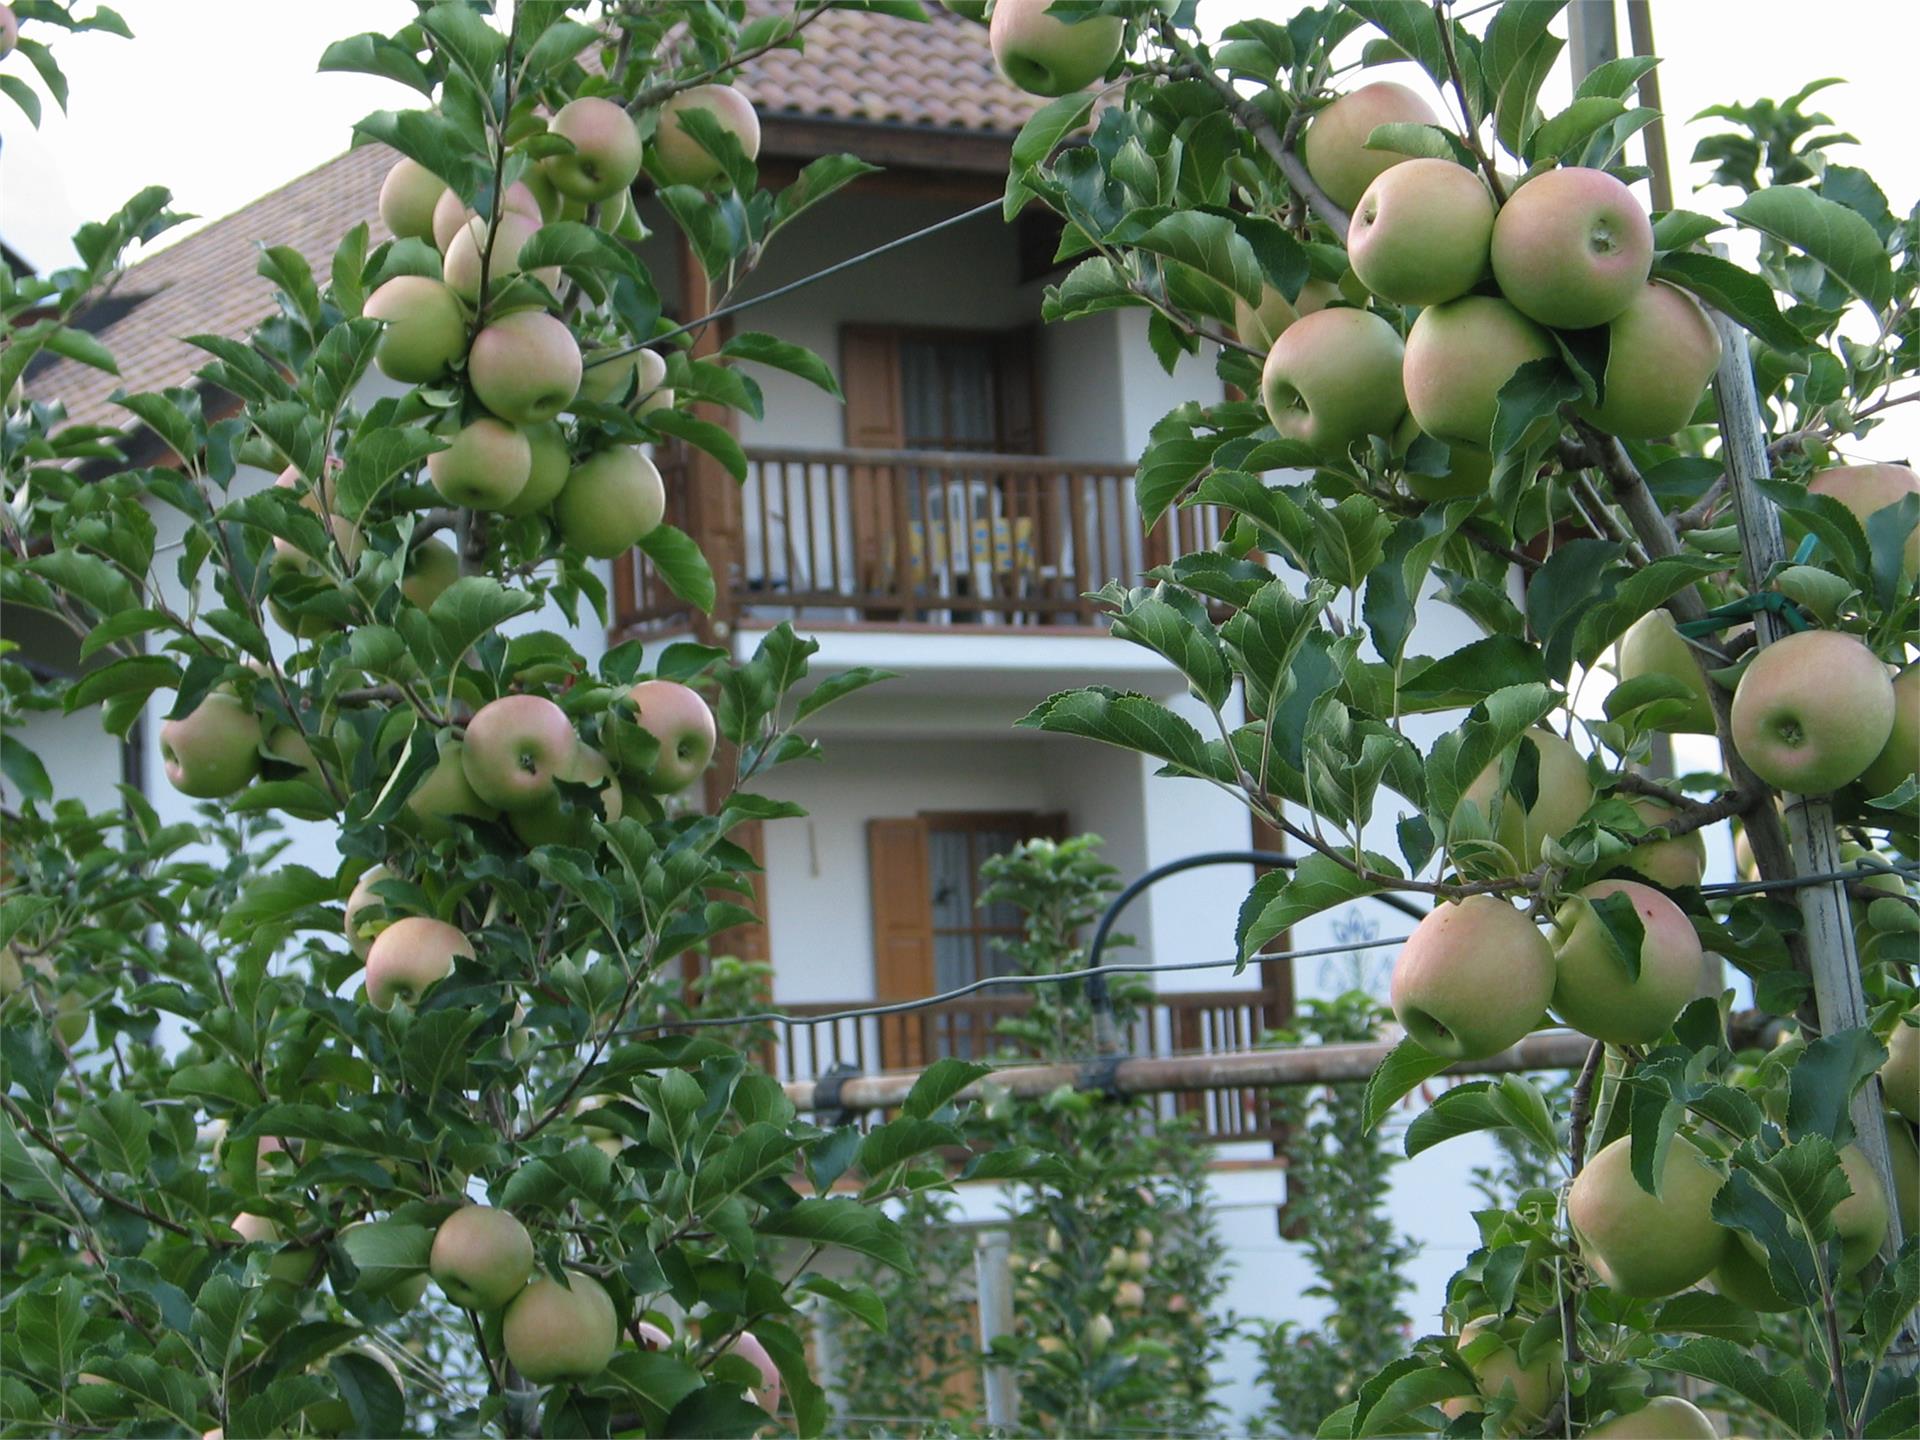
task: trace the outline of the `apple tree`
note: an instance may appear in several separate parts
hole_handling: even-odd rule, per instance
[[[22,374],[39,354],[118,372],[83,312],[119,278],[131,249],[177,221],[157,188],[74,237],[80,263],[48,276],[5,275],[0,602],[71,634],[82,669],[66,681],[0,656],[4,716],[94,713],[125,738],[160,694],[165,782],[206,804],[172,824],[136,789],[105,814],[62,796],[16,728],[0,737],[10,795],[0,896],[0,1176],[0,1428],[11,1434],[748,1434],[777,1423],[818,1434],[826,1407],[806,1361],[804,1308],[887,1323],[870,1285],[814,1273],[823,1253],[900,1266],[907,1253],[881,1204],[950,1180],[920,1156],[950,1142],[954,1096],[979,1070],[956,1062],[931,1069],[893,1122],[864,1131],[812,1125],[723,1030],[682,1027],[681,963],[754,914],[741,826],[797,813],[751,790],[767,770],[816,753],[797,727],[875,672],[804,686],[813,645],[778,626],[747,661],[694,642],[584,656],[555,624],[605,625],[600,559],[641,547],[667,585],[696,606],[713,601],[710,567],[666,511],[655,447],[690,443],[740,475],[738,445],[693,405],[761,412],[754,367],[777,366],[834,389],[817,356],[751,330],[695,356],[705,317],[667,322],[628,195],[643,173],[720,293],[744,279],[791,220],[870,168],[848,155],[820,158],[777,193],[759,185],[757,118],[726,80],[757,53],[801,45],[821,5],[657,7],[526,0],[503,15],[457,0],[400,9],[402,27],[332,44],[320,68],[375,73],[415,92],[414,107],[367,115],[354,137],[398,152],[377,205],[321,266],[261,236],[278,309],[247,336],[181,336],[204,354],[193,386],[117,396],[113,423],[78,423]],[[20,48],[53,85],[48,36],[73,17],[47,0],[20,0]],[[330,826],[338,863],[296,864],[278,837],[283,816]],[[1011,1148],[975,1161],[978,1176],[1030,1174],[1038,1157]]]
[[[1222,541],[1103,591],[1115,634],[1158,653],[1185,677],[1195,712],[1103,687],[1053,695],[1023,723],[1153,755],[1168,775],[1224,789],[1297,847],[1298,869],[1261,878],[1238,916],[1244,955],[1329,908],[1385,891],[1432,904],[1395,963],[1392,1004],[1406,1035],[1367,1089],[1371,1120],[1451,1062],[1488,1058],[1553,1022],[1592,1037],[1564,1144],[1538,1086],[1517,1075],[1448,1089],[1406,1132],[1410,1154],[1470,1131],[1503,1130],[1556,1164],[1557,1181],[1476,1216],[1483,1243],[1451,1282],[1444,1326],[1367,1380],[1320,1434],[1709,1434],[1705,1415],[1668,1389],[1691,1376],[1697,1397],[1790,1434],[1907,1434],[1920,1420],[1912,1373],[1916,1157],[1915,898],[1920,479],[1883,446],[1880,424],[1920,395],[1920,212],[1897,210],[1806,99],[1718,109],[1731,128],[1701,149],[1745,195],[1724,213],[1647,209],[1629,143],[1659,115],[1638,96],[1656,61],[1625,56],[1573,77],[1563,109],[1540,101],[1565,45],[1558,0],[1479,5],[1383,0],[1265,9],[1212,34],[1189,2],[997,0],[984,39],[1013,78],[1051,100],[1016,140],[1005,209],[1045,205],[1064,223],[1048,320],[1136,306],[1159,360],[1210,358],[1228,398],[1179,406],[1154,427],[1136,481],[1145,520],[1197,505],[1225,516]],[[1703,828],[1737,820],[1755,883],[1703,888]],[[1716,737],[1712,771],[1664,779],[1651,762],[1671,733]],[[1736,1015],[1717,977],[1701,985],[1708,953],[1744,973],[1755,1007]],[[1425,653],[1443,606],[1479,633],[1451,653]]]

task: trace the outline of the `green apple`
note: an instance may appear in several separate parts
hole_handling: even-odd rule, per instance
[[[1117,15],[1095,15],[1072,24],[1047,12],[1054,0],[996,0],[990,21],[989,42],[997,66],[1012,84],[1032,94],[1056,98],[1080,90],[1104,76],[1120,53],[1125,23]]]
[[[90,1023],[90,1013],[86,997],[77,991],[68,990],[60,993],[53,1001],[52,1026],[63,1042],[70,1048],[77,1045],[86,1033]]]
[[[496,819],[499,812],[484,802],[474,791],[467,777],[464,744],[459,739],[447,738],[442,741],[436,765],[407,798],[406,807],[421,834],[430,839],[438,839],[454,833],[450,818],[458,817],[471,821],[484,821]]]
[[[542,226],[540,221],[509,211],[501,216],[493,232],[491,256],[487,256],[488,221],[477,217],[460,227],[447,246],[443,271],[445,286],[470,304],[476,303],[480,295],[482,262],[486,260],[487,283],[490,295],[507,279],[521,273],[519,258],[522,248]],[[550,267],[532,273],[550,289],[557,289],[561,272]]]
[[[1562,329],[1581,329],[1607,325],[1621,315],[1645,288],[1653,261],[1653,234],[1646,212],[1624,183],[1601,169],[1570,167],[1548,171],[1524,183],[1502,206],[1494,226],[1491,246],[1492,271],[1502,295],[1522,313],[1541,324]]]
[[[545,508],[559,493],[571,471],[571,457],[564,430],[558,422],[550,420],[521,428],[530,446],[531,463],[528,480],[523,489],[500,513],[513,517],[533,514]]]
[[[1471,1321],[1461,1329],[1455,1345],[1473,1374],[1482,1399],[1493,1401],[1507,1396],[1514,1403],[1508,1419],[1517,1434],[1529,1432],[1561,1398],[1563,1386],[1563,1366],[1558,1344],[1545,1345],[1528,1366],[1521,1366],[1517,1352],[1518,1332],[1526,1327],[1518,1321],[1503,1324],[1499,1317],[1489,1315]],[[1466,1360],[1469,1351],[1478,1358]]]
[[[1285,330],[1303,316],[1317,312],[1339,297],[1338,287],[1328,280],[1309,279],[1290,303],[1281,291],[1263,282],[1260,303],[1254,307],[1236,295],[1234,299],[1235,335],[1245,344],[1266,352]]]
[[[629,188],[641,172],[643,147],[634,123],[623,107],[610,99],[595,96],[575,99],[563,106],[549,123],[548,132],[572,142],[573,151],[549,156],[541,162],[542,172],[560,194],[587,202],[602,201]]]
[[[303,1285],[313,1273],[312,1255],[295,1247],[279,1250],[267,1264],[266,1271],[269,1284],[288,1285]],[[231,1223],[231,1227],[245,1243],[280,1245],[285,1240],[280,1228],[270,1217],[242,1212]]]
[[[465,313],[454,291],[441,282],[418,275],[402,275],[386,281],[365,301],[364,316],[387,322],[375,351],[375,363],[387,377],[407,384],[425,384],[439,379],[466,351],[467,325]]]
[[[1654,1398],[1643,1408],[1613,1418],[1585,1431],[1590,1440],[1717,1440],[1718,1433],[1707,1415],[1685,1399],[1664,1396]]]
[[[1480,1059],[1514,1045],[1542,1021],[1553,990],[1554,962],[1551,947],[1530,920],[1506,901],[1485,894],[1440,904],[1417,925],[1396,959],[1391,984],[1391,1007],[1411,1038],[1431,1053],[1453,1059]]]
[[[302,777],[318,788],[325,789],[326,783],[321,766],[304,734],[299,729],[289,726],[278,726],[270,733],[265,746],[266,753],[277,759],[300,767],[304,773]]]
[[[555,317],[540,311],[520,311],[490,322],[475,338],[469,355],[468,376],[475,394],[491,413],[515,425],[529,425],[552,419],[572,404],[583,372],[579,348],[568,326]]]
[[[1920,1009],[1915,1009],[1895,1025],[1887,1041],[1888,1057],[1879,1071],[1885,1104],[1909,1121],[1920,1121]]]
[[[1863,464],[1828,469],[1812,477],[1807,484],[1808,493],[1829,496],[1846,506],[1865,529],[1870,517],[1908,495],[1920,494],[1920,474],[1903,464]],[[1901,577],[1910,580],[1920,568],[1920,527],[1907,536]]]
[[[473,959],[474,953],[465,935],[455,926],[424,916],[410,916],[395,921],[375,936],[368,954],[364,981],[368,999],[377,1009],[390,1010],[396,1003],[413,1006],[431,986],[451,973],[457,958]]]
[[[378,212],[383,223],[396,238],[433,239],[433,218],[436,205],[449,191],[445,183],[428,169],[410,158],[402,157],[390,170],[382,183],[378,203]]]
[[[760,1373],[761,1383],[757,1390],[749,1392],[749,1398],[770,1414],[777,1411],[782,1392],[782,1383],[779,1371],[763,1344],[749,1331],[742,1331],[725,1353],[734,1353],[753,1364]]]
[[[432,218],[432,237],[437,248],[445,254],[461,228],[476,217],[478,212],[467,207],[453,191],[449,190],[437,201]],[[517,183],[508,187],[502,207],[504,213],[518,215],[537,224],[545,222],[545,216],[537,196],[526,183]]]
[[[1377,126],[1390,123],[1440,124],[1440,118],[1416,92],[1395,83],[1382,81],[1368,84],[1334,100],[1311,119],[1304,136],[1303,155],[1309,174],[1333,202],[1349,213],[1355,209],[1367,188],[1385,170],[1411,158],[1395,151],[1367,149],[1366,142]]]
[[[449,447],[428,456],[427,467],[434,487],[450,504],[481,511],[498,511],[514,501],[525,488],[531,475],[532,451],[526,435],[513,425],[491,417],[480,417],[456,432]]]
[[[1696,829],[1677,836],[1639,843],[1615,864],[1615,868],[1628,870],[1670,890],[1698,887],[1702,882],[1707,862],[1707,851],[1703,831]],[[1676,810],[1649,796],[1633,796],[1627,801],[1649,829],[1658,829],[1677,818]]]
[[[624,554],[660,524],[664,516],[666,500],[663,480],[654,464],[637,446],[621,445],[600,452],[573,468],[552,508],[562,539],[573,548],[595,558],[611,558]]]
[[[1895,1207],[1901,1219],[1903,1235],[1910,1236],[1920,1233],[1920,1142],[1916,1141],[1913,1126],[1897,1116],[1887,1115],[1886,1126],[1890,1164],[1893,1176]]]
[[[1545,841],[1561,837],[1578,822],[1592,803],[1594,793],[1586,760],[1569,742],[1545,729],[1534,729],[1522,738],[1536,753],[1537,788],[1532,806],[1523,808],[1520,797],[1510,791],[1498,795],[1500,815],[1494,830],[1494,838],[1507,852],[1516,871],[1530,871],[1541,863]],[[1500,761],[1485,768],[1463,795],[1463,801],[1472,801],[1491,823],[1500,779]]]
[[[700,110],[710,115],[739,142],[748,160],[757,158],[761,141],[760,122],[750,102],[737,90],[727,85],[706,83],[680,92],[662,104],[653,143],[654,170],[664,183],[706,187],[717,182],[726,183],[722,165],[687,132],[678,117],[687,111]]]
[[[1631,1137],[1623,1136],[1604,1147],[1585,1166],[1567,1193],[1567,1214],[1586,1259],[1602,1282],[1626,1297],[1658,1299],[1694,1285],[1720,1263],[1731,1234],[1711,1218],[1712,1199],[1726,1178],[1686,1137],[1674,1135],[1657,1176],[1658,1196],[1643,1191],[1631,1170]]]
[[[1500,391],[1523,364],[1558,355],[1549,334],[1501,298],[1469,295],[1422,311],[1407,334],[1403,387],[1409,409],[1421,431],[1450,445],[1489,449]]]
[[[1622,683],[1650,675],[1659,675],[1682,683],[1694,696],[1681,717],[1666,727],[1676,732],[1715,734],[1714,713],[1707,680],[1692,646],[1679,633],[1670,612],[1658,607],[1634,622],[1617,644],[1617,669]]]
[[[1491,193],[1474,172],[1450,160],[1416,157],[1386,169],[1371,182],[1352,214],[1347,251],[1355,275],[1369,291],[1399,305],[1429,306],[1458,298],[1473,288],[1487,271],[1495,208]]]
[[[1833,1208],[1831,1218],[1842,1247],[1841,1274],[1854,1275],[1863,1270],[1879,1251],[1889,1225],[1890,1209],[1887,1195],[1866,1153],[1856,1142],[1840,1148],[1841,1164],[1852,1193]]]
[[[672,794],[688,788],[709,768],[717,742],[717,730],[714,715],[704,699],[689,687],[670,680],[657,679],[635,683],[626,696],[635,706],[634,726],[652,736],[657,743],[656,755],[639,778],[643,788],[654,794]],[[620,726],[625,722],[614,721],[615,738],[610,742],[618,759]]]
[[[618,404],[630,399],[643,399],[659,388],[666,378],[666,361],[658,352],[645,349],[629,351],[623,346],[604,346],[588,352],[585,358],[583,378],[578,399],[600,404]]]
[[[1731,736],[1738,753],[1760,779],[1782,791],[1810,795],[1830,794],[1860,777],[1879,758],[1892,733],[1897,707],[1886,665],[1855,636],[1835,631],[1806,631],[1787,635],[1763,648],[1748,664],[1736,688],[1731,711]]]
[[[1557,972],[1551,1008],[1568,1024],[1591,1037],[1617,1045],[1646,1045],[1662,1036],[1701,987],[1703,952],[1690,920],[1671,900],[1649,886],[1632,881],[1603,880],[1582,889],[1558,908],[1551,931]],[[1592,903],[1614,895],[1627,896],[1644,930],[1638,956],[1638,976],[1631,976]]]
[[[510,813],[538,807],[552,798],[556,778],[569,772],[579,740],[565,712],[547,698],[530,695],[508,695],[484,705],[467,724],[463,760],[466,777],[482,802]]]
[[[589,1380],[600,1373],[612,1358],[618,1342],[618,1318],[611,1299],[597,1281],[583,1274],[571,1273],[563,1284],[542,1272],[516,1296],[506,1311],[501,1331],[508,1359],[524,1378],[535,1384]]]
[[[548,843],[586,847],[592,843],[592,812],[582,808],[564,809],[558,790],[543,804],[513,812],[509,818],[512,830],[530,848]],[[559,780],[593,788],[608,824],[623,814],[623,794],[604,755],[588,746],[578,743]]]
[[[234,695],[224,690],[213,690],[188,715],[166,721],[160,728],[159,745],[167,778],[177,791],[197,799],[223,798],[249,785],[259,772],[262,728],[258,717]]]
[[[1262,400],[1276,431],[1284,438],[1302,441],[1329,455],[1343,455],[1349,446],[1371,435],[1391,435],[1407,411],[1401,380],[1404,348],[1396,330],[1381,316],[1348,307],[1323,309],[1303,317],[1287,328],[1270,349],[1262,373]]]
[[[1886,745],[1862,774],[1859,782],[1868,798],[1894,793],[1920,766],[1920,664],[1907,666],[1893,681],[1895,712],[1893,727]]]
[[[1625,309],[1608,324],[1609,343],[1601,403],[1581,410],[1602,431],[1627,439],[1661,439],[1688,425],[1720,363],[1722,348],[1718,334],[1699,304],[1686,293],[1662,282],[1644,284]]]
[[[460,577],[460,560],[456,550],[437,538],[429,537],[414,547],[408,555],[400,587],[405,599],[424,611]]]
[[[376,885],[391,877],[391,872],[383,864],[375,864],[362,873],[353,886],[345,904],[345,934],[352,952],[363,961],[367,958],[375,933],[385,925],[370,915],[362,915],[367,909],[381,907],[385,902],[373,891]]]
[[[523,1224],[508,1211],[478,1204],[463,1207],[446,1218],[435,1232],[429,1265],[434,1280],[456,1305],[472,1310],[494,1310],[508,1305],[526,1286],[534,1268],[535,1252],[531,1237]]]

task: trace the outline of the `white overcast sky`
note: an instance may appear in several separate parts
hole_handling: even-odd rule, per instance
[[[0,99],[0,236],[38,268],[53,268],[72,259],[68,236],[82,221],[104,216],[145,184],[170,186],[179,208],[211,219],[227,213],[347,148],[352,122],[371,109],[417,104],[413,91],[373,77],[318,73],[317,59],[329,41],[369,29],[390,30],[414,13],[408,0],[119,0],[116,6],[138,38],[131,43],[103,35],[50,32],[72,85],[70,115],[49,104],[38,132]],[[1900,214],[1920,197],[1920,150],[1913,117],[1920,76],[1920,2],[1894,0],[1654,0],[1653,15],[1679,203],[1710,210],[1731,197],[1707,194],[1688,202],[1685,192],[1705,171],[1688,163],[1695,139],[1718,123],[1690,124],[1688,118],[1714,102],[1783,97],[1811,79],[1837,75],[1849,82],[1819,95],[1817,105],[1862,143],[1832,153],[1873,173]],[[1283,0],[1202,0],[1202,19],[1211,30],[1245,14],[1283,18],[1292,8]],[[1881,437],[1920,454],[1920,424],[1904,424]],[[1563,102],[1568,92],[1564,63],[1545,102]],[[1400,64],[1379,73],[1418,84],[1415,67]],[[31,74],[17,52],[0,63],[10,73]],[[29,23],[27,35],[48,38],[48,27]]]

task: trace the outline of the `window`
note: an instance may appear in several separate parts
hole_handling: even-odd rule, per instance
[[[1018,910],[1008,905],[977,906],[983,886],[979,872],[987,860],[1032,837],[1061,838],[1066,833],[1065,816],[1027,813],[948,813],[869,821],[870,869],[875,942],[876,996],[883,1001],[920,998],[1014,970],[1008,945],[1022,930]],[[881,1060],[888,1067],[921,1065],[949,1055],[966,1057],[984,1053],[999,1019],[1027,1003],[1018,993],[985,993],[937,1008],[886,1018],[881,1027]]]

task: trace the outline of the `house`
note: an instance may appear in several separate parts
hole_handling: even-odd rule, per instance
[[[1132,495],[1132,464],[1160,416],[1181,400],[1219,398],[1221,386],[1204,357],[1163,373],[1146,342],[1145,311],[1119,309],[1044,330],[1037,321],[1058,232],[1038,213],[1009,226],[990,211],[741,314],[732,323],[811,346],[836,370],[846,405],[784,373],[762,373],[766,419],[738,423],[750,475],[739,487],[698,454],[664,457],[675,516],[714,561],[720,600],[711,618],[673,602],[637,554],[610,566],[611,625],[573,627],[555,613],[522,618],[524,627],[560,629],[589,660],[629,638],[654,646],[693,635],[745,655],[782,619],[820,640],[819,672],[870,664],[899,673],[823,716],[824,763],[776,772],[763,788],[810,813],[746,838],[764,858],[763,925],[738,932],[737,951],[773,965],[774,1001],[799,1020],[858,1003],[921,997],[997,973],[1008,917],[974,907],[980,862],[1031,834],[1097,832],[1125,877],[1199,852],[1271,845],[1231,798],[1200,784],[1159,780],[1142,757],[1012,728],[1047,693],[1091,682],[1142,691],[1199,718],[1180,681],[1157,657],[1109,638],[1085,592],[1213,537],[1193,512],[1143,533]],[[848,150],[885,167],[797,223],[734,300],[765,294],[863,250],[993,200],[1003,191],[1010,142],[1034,103],[995,76],[980,29],[937,9],[925,26],[864,12],[834,12],[808,30],[806,55],[767,55],[740,82],[763,116],[762,175],[778,186],[811,157]],[[61,361],[30,373],[29,393],[63,397],[76,420],[120,423],[108,395],[185,384],[201,358],[179,335],[245,332],[270,306],[268,283],[253,278],[257,242],[290,244],[322,267],[342,232],[371,217],[390,154],[373,146],[347,153],[132,268],[95,326],[122,363],[120,380]],[[1243,1316],[1307,1318],[1319,1308],[1273,1274],[1284,1180],[1257,1091],[1183,1096],[1221,1143],[1216,1193],[1238,1276],[1226,1304]],[[998,1017],[1023,1002],[1003,991],[904,1018],[796,1024],[777,1058],[787,1077],[916,1066],[943,1054],[976,1054]],[[1295,976],[1285,964],[1157,976],[1157,999],[1133,1043],[1154,1052],[1243,1049],[1290,1012]],[[1185,872],[1142,895],[1124,916],[1136,960],[1230,959],[1235,917],[1252,877],[1244,864]],[[22,737],[45,757],[60,790],[106,807],[123,778],[173,818],[193,808],[161,781],[153,710],[123,748],[92,726],[37,716]],[[643,202],[647,257],[671,315],[705,314],[711,296],[670,220]],[[338,865],[330,826],[291,821],[292,859],[329,871]],[[1445,1277],[1473,1237],[1446,1236],[1422,1274],[1421,1311],[1437,1312]],[[54,669],[76,663],[69,639],[9,622],[9,634]],[[1244,1347],[1221,1377],[1231,1411],[1256,1408]],[[1431,1169],[1408,1181],[1408,1212],[1432,1212],[1432,1184],[1459,1182]],[[1300,931],[1303,946],[1341,941],[1328,920]],[[180,516],[159,512],[162,545],[179,542]],[[985,1194],[966,1203],[982,1219],[998,1208]],[[1449,645],[1446,616],[1427,648]],[[1390,815],[1373,843],[1392,849]]]

